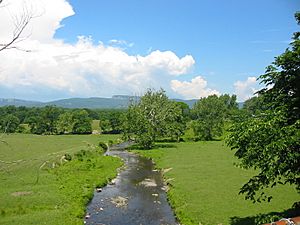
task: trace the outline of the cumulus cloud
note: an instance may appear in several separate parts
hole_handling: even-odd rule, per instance
[[[171,80],[171,87],[173,91],[181,95],[185,98],[190,99],[196,98],[198,99],[204,97],[208,97],[206,96],[217,94],[215,95],[220,95],[220,93],[216,90],[211,89],[207,87],[207,81],[203,78],[200,76],[198,76],[194,78],[189,82],[187,81]]]
[[[243,81],[238,81],[234,83],[235,93],[237,95],[238,101],[244,101],[254,96],[254,93],[258,91],[258,85],[256,77],[248,77],[247,80]]]
[[[25,37],[29,37],[33,40],[38,40],[44,43],[56,41],[53,37],[55,32],[58,28],[62,27],[61,20],[67,17],[74,15],[74,12],[70,4],[65,0],[53,0],[49,1],[45,0],[7,0],[3,2],[6,4],[0,9],[0,19],[1,23],[0,36],[1,43],[5,43],[4,41],[10,40],[15,28],[15,23],[21,20],[25,16],[29,16],[33,17],[26,29],[21,36]]]
[[[181,58],[171,51],[153,51],[144,56],[138,55],[129,55],[124,49],[113,45],[127,44],[127,42],[115,40],[111,40],[110,45],[105,45],[101,42],[98,44],[93,44],[92,37],[80,36],[75,44],[70,44],[54,38],[55,31],[62,26],[61,23],[62,19],[74,15],[74,11],[68,2],[64,0],[54,0],[50,1],[44,0],[35,1],[33,0],[29,2],[34,6],[34,12],[43,12],[40,16],[31,21],[31,25],[26,32],[32,33],[29,38],[18,44],[24,48],[32,50],[29,53],[20,51],[10,50],[0,52],[0,94],[2,94],[1,89],[7,92],[16,93],[16,97],[30,93],[32,97],[47,95],[49,99],[57,93],[65,93],[63,97],[76,96],[110,96],[113,94],[126,94],[139,93],[150,86],[154,88],[164,87],[164,85],[168,85],[172,77],[181,75],[187,73],[193,66],[195,62],[192,56],[188,55]],[[28,7],[28,3],[24,0],[12,0],[10,5],[4,9],[9,13],[5,15],[0,13],[0,18],[1,24],[6,24],[11,22],[10,15],[14,9],[16,13],[21,12],[24,5]],[[4,43],[9,39],[8,34],[12,32],[13,24],[0,30],[0,43]]]

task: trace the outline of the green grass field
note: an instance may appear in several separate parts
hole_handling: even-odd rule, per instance
[[[120,159],[114,157],[102,156],[101,151],[95,147],[101,141],[115,140],[119,137],[115,135],[74,135],[46,136],[14,134],[12,135],[6,135],[1,139],[0,150],[0,224],[82,224],[86,205],[91,198],[95,187],[105,185],[112,178],[116,175],[116,169],[122,165]],[[81,150],[84,150],[69,162],[65,162],[60,166],[62,157],[65,153],[73,155]]]
[[[270,191],[274,198],[270,203],[253,203],[247,200],[244,200],[244,196],[238,194],[240,188],[255,171],[245,170],[236,167],[232,164],[237,161],[233,156],[233,152],[228,149],[221,140],[214,142],[179,143],[172,147],[172,145],[163,148],[145,151],[137,151],[142,155],[152,158],[156,163],[158,168],[173,168],[164,175],[170,184],[171,188],[168,194],[169,200],[177,216],[182,224],[188,225],[193,224],[215,225],[220,224],[225,225],[229,224],[234,225],[259,224],[265,220],[270,222],[271,218],[278,217],[287,216],[287,212],[295,202],[300,200],[299,196],[293,188],[288,186],[281,186]],[[299,209],[296,214],[300,215]]]

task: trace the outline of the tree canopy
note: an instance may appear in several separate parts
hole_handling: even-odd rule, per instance
[[[183,118],[183,111],[180,105],[168,99],[166,95],[164,90],[154,91],[150,89],[141,97],[139,103],[133,103],[130,105],[125,117],[124,126],[124,137],[127,139],[133,138],[136,142],[146,149],[152,148],[157,138],[168,137],[179,137],[183,131],[183,127],[181,126]]]
[[[241,188],[240,193],[246,194],[246,199],[250,199],[254,201],[266,200],[270,201],[272,197],[265,194],[264,189],[273,187],[279,184],[290,184],[294,185],[299,192],[300,190],[300,107],[300,47],[299,32],[296,32],[290,47],[281,55],[275,58],[275,61],[266,69],[266,73],[260,76],[259,80],[267,86],[258,92],[261,97],[260,104],[264,105],[265,109],[246,119],[243,122],[235,123],[230,130],[231,132],[226,143],[235,151],[235,154],[241,161],[239,165],[244,168],[252,168],[257,169],[258,174],[254,176]],[[296,20],[300,26],[300,13],[296,13]]]
[[[197,139],[204,140],[211,140],[222,135],[223,131],[224,125],[226,118],[230,118],[233,111],[237,110],[238,108],[236,101],[236,96],[234,95],[231,96],[227,94],[219,96],[213,95],[203,98],[196,102],[192,110],[192,116],[193,120],[190,125],[194,133],[197,137]]]

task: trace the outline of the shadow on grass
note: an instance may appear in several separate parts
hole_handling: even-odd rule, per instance
[[[154,149],[161,148],[174,148],[178,147],[174,144],[164,143],[160,144],[155,144]]]
[[[283,218],[288,218],[295,217],[300,215],[300,202],[298,202],[294,204],[292,208],[289,209],[282,212],[272,212],[265,214],[259,214],[255,216],[251,216],[242,218],[236,217],[232,217],[230,223],[232,225],[256,225],[274,222],[275,221],[277,221]]]
[[[143,149],[140,145],[136,144],[130,146],[125,149],[130,150],[149,150],[161,148],[174,148],[178,147],[174,144],[165,143],[161,143],[159,144],[155,144],[153,148],[151,149]]]
[[[175,143],[184,142],[186,141],[182,138],[181,138],[178,140],[167,138],[162,139],[156,140],[157,143]]]

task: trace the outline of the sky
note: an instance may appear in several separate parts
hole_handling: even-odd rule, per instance
[[[0,51],[0,98],[14,98],[44,101],[75,97],[110,97],[114,95],[141,95],[149,88],[157,89],[164,88],[170,98],[192,99],[205,97],[214,94],[236,94],[239,101],[245,101],[262,87],[257,80],[258,76],[264,73],[265,67],[272,63],[274,59],[288,48],[293,32],[300,30],[294,18],[294,13],[300,10],[300,0],[177,0],[108,0],[4,0],[0,6],[0,45],[10,41],[14,33],[15,25],[25,14],[33,17],[22,34],[21,41],[14,45],[19,48]]]

